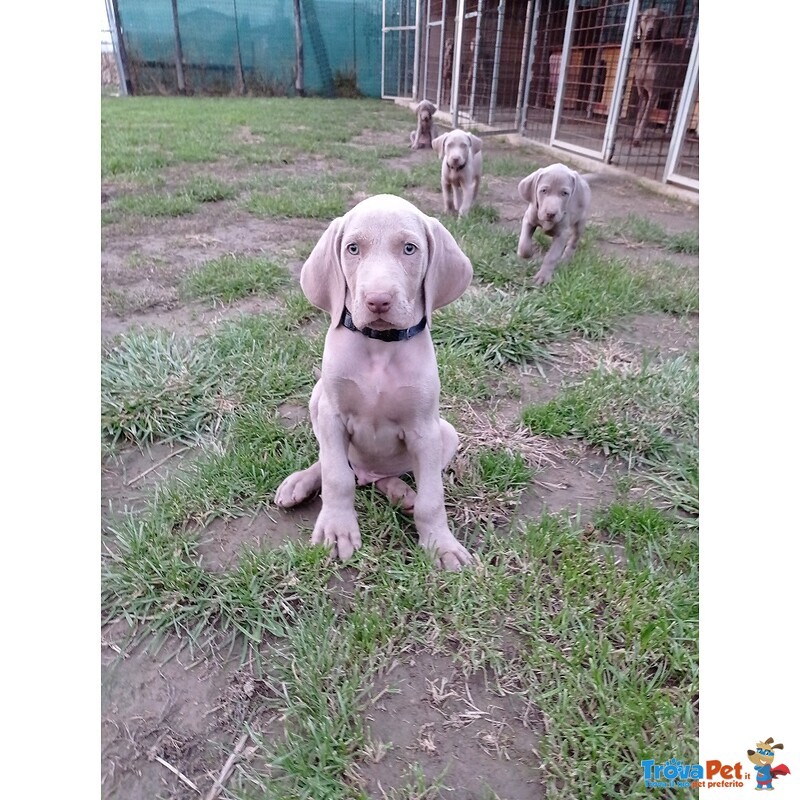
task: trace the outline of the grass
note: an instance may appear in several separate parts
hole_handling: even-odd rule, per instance
[[[228,302],[253,294],[271,294],[289,283],[289,276],[285,267],[265,258],[228,255],[220,258],[210,260],[194,271],[185,279],[183,285],[184,293],[189,297],[204,300]]]
[[[475,568],[456,574],[434,572],[409,520],[372,487],[357,490],[356,505],[364,545],[343,570],[301,530],[278,547],[245,545],[225,569],[207,567],[208,527],[215,519],[258,514],[256,525],[268,525],[275,491],[284,476],[314,460],[318,447],[307,419],[288,425],[282,411],[307,404],[321,357],[327,317],[310,306],[286,271],[284,250],[242,251],[198,260],[180,283],[181,298],[227,304],[252,294],[270,299],[269,311],[217,324],[201,337],[151,330],[126,332],[105,349],[101,371],[101,433],[105,453],[161,441],[181,441],[193,451],[142,497],[141,509],[113,514],[103,534],[102,609],[105,622],[127,621],[154,651],[180,643],[202,658],[226,657],[251,671],[259,693],[238,724],[247,725],[255,751],[225,786],[231,797],[367,799],[362,779],[390,742],[375,741],[369,725],[376,695],[394,661],[408,665],[417,654],[430,654],[466,679],[485,680],[513,733],[524,728],[511,699],[530,709],[539,742],[525,767],[550,798],[650,797],[641,780],[641,758],[697,757],[697,361],[691,354],[614,369],[583,369],[550,403],[525,405],[520,417],[494,419],[485,410],[510,394],[529,363],[551,363],[566,338],[601,339],[632,314],[691,314],[697,312],[697,276],[666,261],[642,269],[627,259],[602,256],[596,237],[586,236],[573,262],[544,290],[532,286],[533,268],[516,260],[516,234],[489,201],[478,202],[468,220],[443,219],[474,265],[475,279],[467,295],[436,313],[432,325],[442,384],[442,412],[462,433],[463,447],[445,477],[447,509],[458,536],[480,558]],[[438,162],[404,147],[413,119],[408,111],[375,101],[107,98],[103,101],[103,177],[117,187],[110,220],[204,213],[203,204],[228,201],[231,214],[328,221],[348,208],[359,194],[431,189],[431,204],[438,207]],[[626,464],[625,491],[615,492],[619,500],[571,515],[515,518],[523,493],[541,491],[535,480],[541,459],[578,443]],[[446,770],[431,774],[416,753],[399,753],[407,768],[384,793],[393,799],[434,797],[450,780]],[[488,178],[498,180],[533,171],[534,162],[493,142],[485,161]],[[657,230],[628,220],[614,235],[661,237]],[[131,272],[145,272],[154,263],[143,248],[131,261]],[[307,254],[313,245],[300,230],[293,250]],[[465,745],[473,739],[471,730],[449,734]],[[322,175],[308,167],[319,158],[330,166]],[[182,165],[195,176],[174,187]],[[488,781],[475,791],[498,798]],[[110,288],[106,302],[120,304]]]
[[[698,373],[696,364],[685,356],[656,366],[644,365],[641,369],[626,373],[603,370],[594,371],[582,382],[568,389],[557,398],[544,405],[525,408],[522,421],[534,432],[559,437],[578,437],[609,454],[622,455],[628,458],[663,458],[674,446],[675,441],[684,440],[693,442],[697,440],[698,409],[697,396]]]
[[[626,217],[611,219],[603,223],[602,228],[607,237],[623,238],[634,243],[651,243],[662,247],[671,252],[694,255],[699,254],[699,231],[690,231],[678,233],[669,233],[663,227],[651,220],[636,214],[630,214]]]

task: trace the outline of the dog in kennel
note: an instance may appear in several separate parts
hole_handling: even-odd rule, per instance
[[[648,124],[656,109],[665,102],[669,104],[667,127],[671,125],[679,90],[683,87],[690,53],[689,45],[669,36],[674,23],[661,8],[653,7],[641,12],[637,30],[639,51],[633,65],[633,84],[638,97],[632,145],[638,148],[645,137]]]

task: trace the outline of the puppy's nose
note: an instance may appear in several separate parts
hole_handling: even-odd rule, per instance
[[[391,306],[392,297],[389,293],[383,292],[375,292],[369,293],[365,296],[365,302],[368,308],[372,313],[379,314],[387,313]]]
[[[556,212],[546,212],[545,216],[548,221],[552,221],[556,216]]]

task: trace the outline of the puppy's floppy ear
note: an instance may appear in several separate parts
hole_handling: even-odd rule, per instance
[[[482,148],[482,140],[478,137],[472,134],[469,134],[471,149],[473,153],[477,153],[481,152]]]
[[[452,235],[438,219],[423,215],[427,234],[429,253],[429,262],[423,281],[425,312],[430,326],[432,311],[454,301],[464,293],[471,282],[473,271],[471,262],[458,245]]]
[[[536,190],[538,182],[542,169],[538,169],[519,182],[518,187],[518,193],[523,200],[536,205]]]
[[[579,182],[579,177],[577,172],[573,170],[569,170],[569,183],[571,192],[566,207],[567,209],[571,210],[575,209],[579,201],[579,196],[581,189]]]
[[[445,133],[433,139],[431,143],[433,148],[437,153],[438,157],[441,158],[447,137],[449,134]]]
[[[330,313],[333,321],[337,324],[344,309],[346,285],[340,261],[340,248],[344,224],[343,217],[332,221],[313,249],[301,270],[300,279],[301,288],[308,299],[313,305]]]

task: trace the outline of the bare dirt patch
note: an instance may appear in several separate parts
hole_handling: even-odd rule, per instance
[[[502,694],[492,687],[486,675],[477,673],[465,678],[445,655],[416,654],[395,666],[374,689],[367,716],[370,745],[368,758],[362,761],[360,769],[369,797],[381,798],[388,788],[417,784],[421,775],[429,786],[440,784],[435,797],[481,800],[492,790],[499,798],[541,798],[543,794],[537,775],[536,737],[530,708],[517,694]]]

